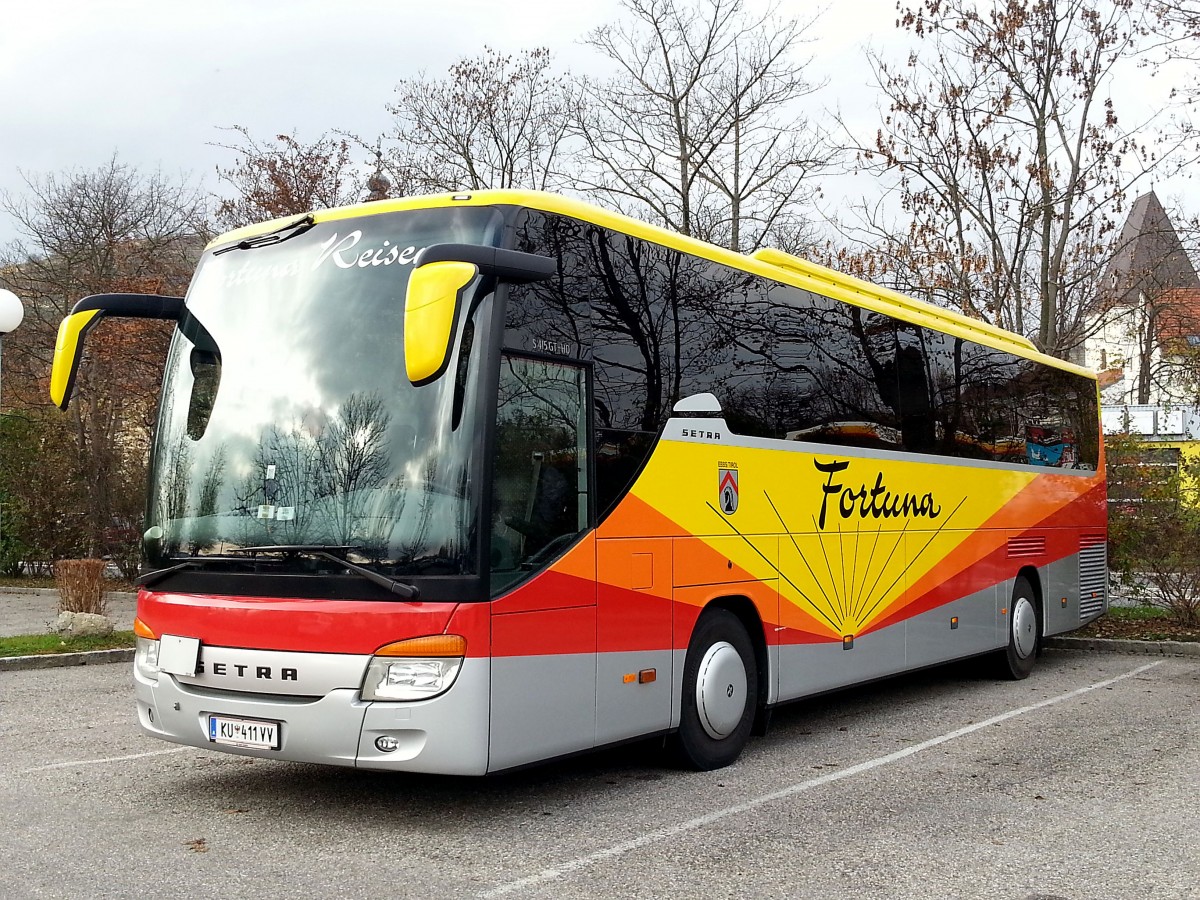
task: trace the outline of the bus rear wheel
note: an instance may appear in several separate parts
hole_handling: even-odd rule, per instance
[[[724,767],[736,760],[746,744],[754,722],[758,698],[758,677],[756,660],[752,644],[740,620],[732,613],[723,609],[712,609],[702,615],[691,638],[685,660],[680,726],[672,741],[672,749],[677,759],[686,766],[703,771]]]
[[[996,655],[999,672],[1005,678],[1017,680],[1026,678],[1033,670],[1040,644],[1040,625],[1036,594],[1029,580],[1023,576],[1018,576],[1015,580],[1012,597],[1009,607],[1007,648]]]

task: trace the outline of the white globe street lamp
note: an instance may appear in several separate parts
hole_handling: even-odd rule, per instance
[[[0,336],[14,331],[21,323],[24,311],[23,305],[17,295],[6,289],[0,289]]]

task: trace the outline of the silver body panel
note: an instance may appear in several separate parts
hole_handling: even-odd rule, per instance
[[[429,700],[406,703],[377,702],[369,704],[365,712],[358,747],[358,766],[364,768],[458,775],[482,775],[488,771],[489,686],[491,665],[490,660],[467,658],[455,683],[445,694]],[[401,741],[397,750],[385,754],[376,748],[375,740],[385,733]]]
[[[905,646],[905,622],[855,638],[853,647],[847,651],[840,643],[788,644],[779,647],[779,699],[785,701],[824,692],[903,671],[906,667]]]
[[[491,755],[489,771],[495,771],[592,748],[595,744],[595,699],[596,655],[591,653],[501,657],[493,658],[494,680],[491,711]]]
[[[1092,562],[1091,568],[1096,569],[1095,561],[1087,559],[1087,551],[1066,557],[1039,569],[1042,580],[1046,611],[1044,635],[1054,635],[1071,631],[1099,617],[1108,610],[1107,573],[1104,545],[1095,546],[1099,553],[1098,566],[1100,571],[1090,578],[1080,572]]]
[[[676,680],[673,676],[673,653],[668,650],[621,653],[601,653],[597,658],[596,725],[596,745],[603,745],[665,730],[672,725],[672,686]],[[652,668],[656,671],[654,683],[624,682],[624,676]]]
[[[920,668],[987,652],[1005,646],[1007,642],[1006,615],[1002,616],[1000,612],[1007,604],[1011,586],[1000,585],[989,588],[915,616],[894,627],[903,627],[906,647],[905,668]]]

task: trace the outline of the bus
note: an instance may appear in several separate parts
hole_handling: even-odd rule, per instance
[[[174,322],[153,443],[136,619],[135,708],[142,732],[168,741],[242,755],[396,771],[480,775],[660,735],[684,764],[704,770],[731,764],[779,704],[947,661],[987,655],[1006,677],[1028,676],[1045,637],[1078,628],[1107,609],[1105,483],[1096,380],[1091,372],[1039,353],[1027,339],[774,250],[735,253],[575,200],[539,192],[483,191],[380,201],[297,216],[233,231],[207,246],[185,298],[103,294],[80,300],[60,325],[50,388],[55,403],[68,404],[87,332],[108,317],[154,317]]]

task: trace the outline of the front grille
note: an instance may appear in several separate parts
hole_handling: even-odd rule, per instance
[[[1080,616],[1081,620],[1089,619],[1102,612],[1105,607],[1105,600],[1107,584],[1107,544],[1103,535],[1097,536],[1081,536],[1079,556]]]

